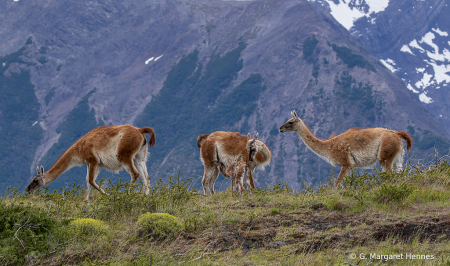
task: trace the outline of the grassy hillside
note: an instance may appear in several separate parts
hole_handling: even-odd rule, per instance
[[[10,189],[9,197],[0,199],[0,215],[6,218],[0,221],[0,264],[6,265],[249,265],[450,265],[450,166],[448,161],[437,159],[428,165],[410,165],[399,173],[354,174],[343,181],[343,188],[333,186],[334,176],[330,176],[328,183],[315,187],[303,187],[302,193],[293,193],[286,184],[278,184],[271,188],[258,189],[241,197],[233,196],[229,190],[207,197],[190,188],[191,180],[180,182],[180,176],[164,185],[161,180],[152,188],[150,195],[141,194],[139,184],[129,194],[129,183],[102,184],[111,195],[105,197],[94,190],[89,203],[82,201],[84,191],[80,186],[51,193],[46,189],[30,196],[17,194],[17,190]],[[148,213],[167,213],[177,218],[171,222],[168,215],[155,215],[163,218],[161,223],[146,223],[143,214]],[[89,230],[80,230],[82,223],[76,218],[92,218],[84,221],[94,224]],[[382,260],[384,255],[400,255],[397,259]]]

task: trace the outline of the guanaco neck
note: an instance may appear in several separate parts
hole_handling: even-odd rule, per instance
[[[327,149],[327,142],[326,140],[322,140],[316,137],[303,122],[304,121],[300,120],[297,127],[296,132],[300,137],[303,141],[307,147],[315,153],[320,155],[324,155],[328,154]]]
[[[59,158],[54,164],[48,171],[44,173],[44,180],[45,184],[47,184],[51,182],[57,178],[66,171],[73,167],[73,160],[75,153],[74,149],[71,147],[60,156]]]

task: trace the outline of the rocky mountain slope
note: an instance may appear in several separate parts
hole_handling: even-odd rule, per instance
[[[373,1],[369,0],[347,1],[342,0],[336,1],[316,1],[317,7],[322,7],[322,12],[330,13],[340,24],[361,41],[369,52],[375,56],[392,72],[397,75],[422,103],[424,107],[436,117],[450,133],[450,91],[447,87],[450,81],[450,64],[450,44],[448,35],[450,31],[450,23],[449,18],[450,8],[447,2],[442,0],[412,1]]]
[[[1,137],[10,134],[13,138],[3,142],[4,151],[0,159],[3,171],[0,175],[0,184],[3,188],[10,184],[24,186],[39,163],[47,170],[71,144],[94,127],[105,124],[129,124],[154,127],[157,143],[150,151],[148,166],[151,181],[177,174],[180,168],[182,178],[192,177],[199,186],[203,170],[195,140],[198,135],[220,130],[238,131],[244,134],[257,132],[273,152],[272,164],[263,171],[257,171],[256,185],[263,186],[286,181],[297,190],[302,182],[326,181],[332,168],[305,147],[295,133],[278,134],[278,129],[289,117],[290,111],[295,109],[318,137],[326,138],[333,133],[340,133],[352,127],[382,127],[408,131],[414,136],[413,157],[422,158],[436,146],[443,152],[450,146],[449,136],[442,124],[424,108],[416,94],[367,51],[360,39],[338,23],[323,3],[306,1],[126,1],[108,0],[93,2],[63,2],[51,0],[33,2],[11,1],[0,3],[0,39],[7,40],[0,43],[1,91],[15,90],[18,80],[34,88],[8,98],[17,102],[1,111],[3,116],[28,108],[25,115],[1,122]],[[55,188],[73,182],[84,183],[85,167],[72,169],[51,184]],[[113,175],[102,171],[99,177],[109,177]],[[128,179],[127,173],[119,176]]]

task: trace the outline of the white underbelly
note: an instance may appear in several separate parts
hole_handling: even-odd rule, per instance
[[[241,160],[242,158],[241,154],[230,154],[226,153],[224,148],[223,148],[222,144],[218,143],[216,145],[218,161],[222,163],[227,167],[232,163],[236,162]]]
[[[98,160],[99,164],[100,167],[104,167],[107,170],[116,172],[121,170],[122,166],[122,165],[118,158],[118,146],[121,138],[123,134],[121,131],[120,133],[111,139],[111,140],[106,146],[99,150],[94,149],[94,153]]]
[[[371,168],[376,164],[377,160],[377,151],[363,152],[359,152],[351,151],[350,154],[350,159],[354,167],[363,168]]]

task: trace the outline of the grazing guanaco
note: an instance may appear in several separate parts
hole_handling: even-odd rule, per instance
[[[409,134],[403,131],[395,131],[382,128],[351,129],[335,137],[325,140],[317,138],[297,115],[295,111],[291,112],[292,118],[279,128],[281,133],[295,131],[300,137],[310,150],[329,163],[334,166],[337,165],[342,167],[336,182],[336,186],[344,176],[349,175],[351,170],[355,168],[366,168],[374,165],[378,161],[384,171],[391,171],[395,165],[400,168],[402,167],[404,153],[402,139],[406,141],[408,151],[410,151],[412,143],[412,139]]]
[[[149,132],[150,136],[149,145],[152,147],[155,143],[155,134],[152,128],[148,127],[137,128],[130,125],[119,125],[117,126],[104,126],[95,128],[79,139],[63,153],[51,168],[45,173],[43,166],[37,168],[37,174],[31,181],[26,190],[28,193],[32,193],[53,181],[66,171],[75,166],[87,165],[87,174],[86,178],[87,186],[85,200],[88,200],[90,192],[92,186],[102,193],[106,194],[95,182],[99,172],[99,168],[103,167],[108,170],[118,172],[122,167],[130,174],[133,185],[140,176],[143,180],[145,193],[149,195],[149,189],[150,179],[147,172],[146,162],[148,151],[147,140],[144,134]]]

